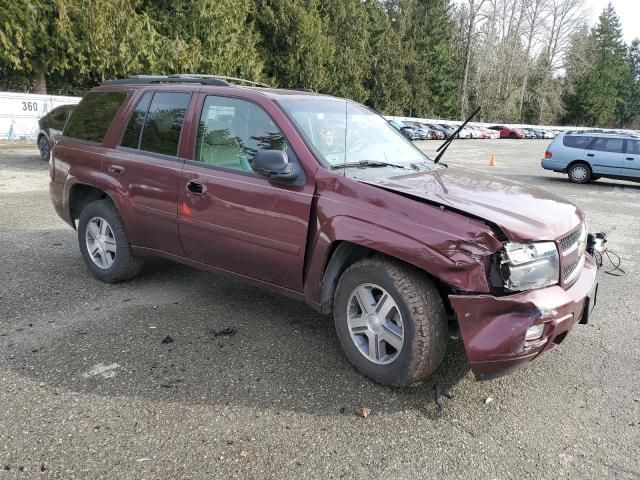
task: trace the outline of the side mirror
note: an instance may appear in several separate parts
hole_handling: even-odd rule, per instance
[[[298,176],[293,166],[289,161],[286,152],[279,150],[261,150],[254,155],[251,165],[253,170],[261,175],[277,180],[293,180]]]

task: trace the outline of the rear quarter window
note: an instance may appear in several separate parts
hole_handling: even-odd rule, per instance
[[[577,136],[565,135],[563,138],[563,145],[567,147],[585,149],[590,144],[594,137],[582,136]]]
[[[94,142],[101,143],[116,113],[126,98],[126,92],[89,92],[82,100],[75,109],[66,124],[63,135],[74,138]]]

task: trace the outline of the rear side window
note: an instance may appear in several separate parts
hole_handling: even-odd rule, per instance
[[[635,155],[640,155],[640,141],[636,140],[627,140],[627,145],[626,149],[627,153]]]
[[[83,140],[101,143],[116,113],[126,98],[126,92],[89,92],[82,100],[75,109],[64,129],[64,135],[70,137]]]
[[[180,137],[186,111],[191,97],[191,93],[163,92],[147,92],[138,103],[130,119],[121,142],[121,146],[142,150],[148,152],[171,156],[177,156]]]
[[[624,140],[617,138],[597,138],[596,140],[590,148],[590,150],[618,153],[622,152]]]
[[[567,147],[585,149],[590,144],[594,137],[582,136],[577,136],[565,135],[563,138],[563,145]]]
[[[121,142],[121,146],[137,149],[139,148],[142,130],[153,93],[151,92],[147,92],[138,103],[130,119]]]

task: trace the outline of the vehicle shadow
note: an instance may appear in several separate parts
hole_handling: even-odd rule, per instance
[[[102,291],[103,301],[73,307],[74,322],[64,322],[70,312],[51,312],[50,321],[58,327],[44,334],[38,332],[39,324],[12,337],[12,357],[7,366],[55,389],[107,396],[142,397],[154,401],[254,407],[282,412],[291,411],[320,415],[352,414],[356,407],[366,405],[380,414],[414,409],[430,416],[438,416],[440,410],[435,402],[437,390],[447,395],[467,374],[469,367],[462,343],[452,339],[442,365],[430,379],[411,387],[393,388],[375,384],[354,370],[342,352],[330,318],[321,316],[304,304],[243,283],[160,260],[150,260],[141,278],[118,286],[100,284],[87,275],[81,279],[86,289]]]

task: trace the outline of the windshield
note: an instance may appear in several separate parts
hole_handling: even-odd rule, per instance
[[[381,163],[408,166],[415,164],[432,163],[430,159],[387,122],[384,118],[365,107],[348,101],[331,98],[300,97],[291,99],[284,99],[277,101],[292,120],[300,132],[324,162],[333,168],[358,165],[364,167]]]

